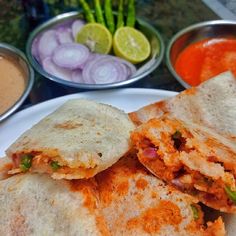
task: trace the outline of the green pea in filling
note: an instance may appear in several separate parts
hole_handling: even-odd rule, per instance
[[[22,171],[25,172],[29,170],[32,164],[32,162],[33,156],[29,154],[25,154],[21,156],[20,166],[19,164],[19,166]]]
[[[58,169],[62,166],[59,165],[57,161],[52,161],[50,164],[51,167],[53,171],[59,170]]]
[[[194,220],[198,220],[199,218],[199,214],[198,210],[196,206],[193,205],[195,204],[191,204],[191,208],[193,213]]]

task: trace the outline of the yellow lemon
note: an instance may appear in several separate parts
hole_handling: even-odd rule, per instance
[[[111,51],[112,45],[112,36],[108,29],[104,26],[102,24],[96,23],[87,23],[78,33],[76,39],[77,42],[85,45],[93,52],[99,53],[102,54],[107,54]]]
[[[134,64],[139,63],[143,61],[148,58],[151,52],[151,47],[149,42],[145,35],[141,32],[131,27],[125,26],[127,27],[122,27],[117,30],[114,35],[113,42],[113,47],[115,55],[116,55],[129,61]]]

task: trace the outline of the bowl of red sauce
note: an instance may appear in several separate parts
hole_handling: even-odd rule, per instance
[[[167,46],[166,57],[167,66],[174,77],[186,88],[193,86],[196,86],[205,81],[221,73],[230,70],[236,77],[236,21],[218,20],[214,21],[207,21],[192,25],[175,34]]]

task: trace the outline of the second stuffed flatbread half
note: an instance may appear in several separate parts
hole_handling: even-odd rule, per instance
[[[195,197],[205,204],[221,211],[228,212],[236,212],[236,188],[235,184],[236,168],[236,145],[234,145],[226,139],[211,130],[198,125],[181,121],[171,117],[163,117],[158,119],[152,119],[138,128],[131,136],[133,142],[138,151],[138,155],[139,161],[155,175],[178,189]]]

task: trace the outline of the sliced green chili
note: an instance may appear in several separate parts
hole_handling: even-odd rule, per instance
[[[193,213],[194,220],[198,220],[199,219],[199,215],[198,208],[193,204],[191,204],[191,208]]]
[[[135,25],[136,18],[135,13],[135,0],[129,0],[128,3],[128,12],[126,25],[130,27],[134,27]]]
[[[50,165],[53,170],[54,171],[58,170],[61,166],[59,165],[57,161],[52,161],[50,164]]]
[[[124,26],[124,20],[123,11],[124,13],[123,4],[123,0],[119,0],[118,11],[117,21],[117,25],[116,29],[117,29]]]
[[[94,0],[95,12],[97,22],[104,25],[105,26],[106,26],[105,21],[104,19],[102,10],[100,0]]]
[[[110,0],[104,0],[104,10],[107,26],[110,32],[113,34],[115,30],[114,16],[113,15],[112,8],[112,4]]]
[[[87,22],[92,23],[96,22],[95,21],[94,15],[93,14],[86,0],[80,0],[80,3],[83,9],[85,16],[85,17],[87,21]]]
[[[233,204],[236,204],[236,191],[232,191],[230,187],[229,186],[225,186],[225,191],[227,194],[230,200],[231,200],[235,203]]]
[[[20,166],[19,164],[19,166],[22,171],[25,172],[30,169],[30,168],[32,164],[32,160],[33,156],[29,154],[25,154],[21,156]]]

